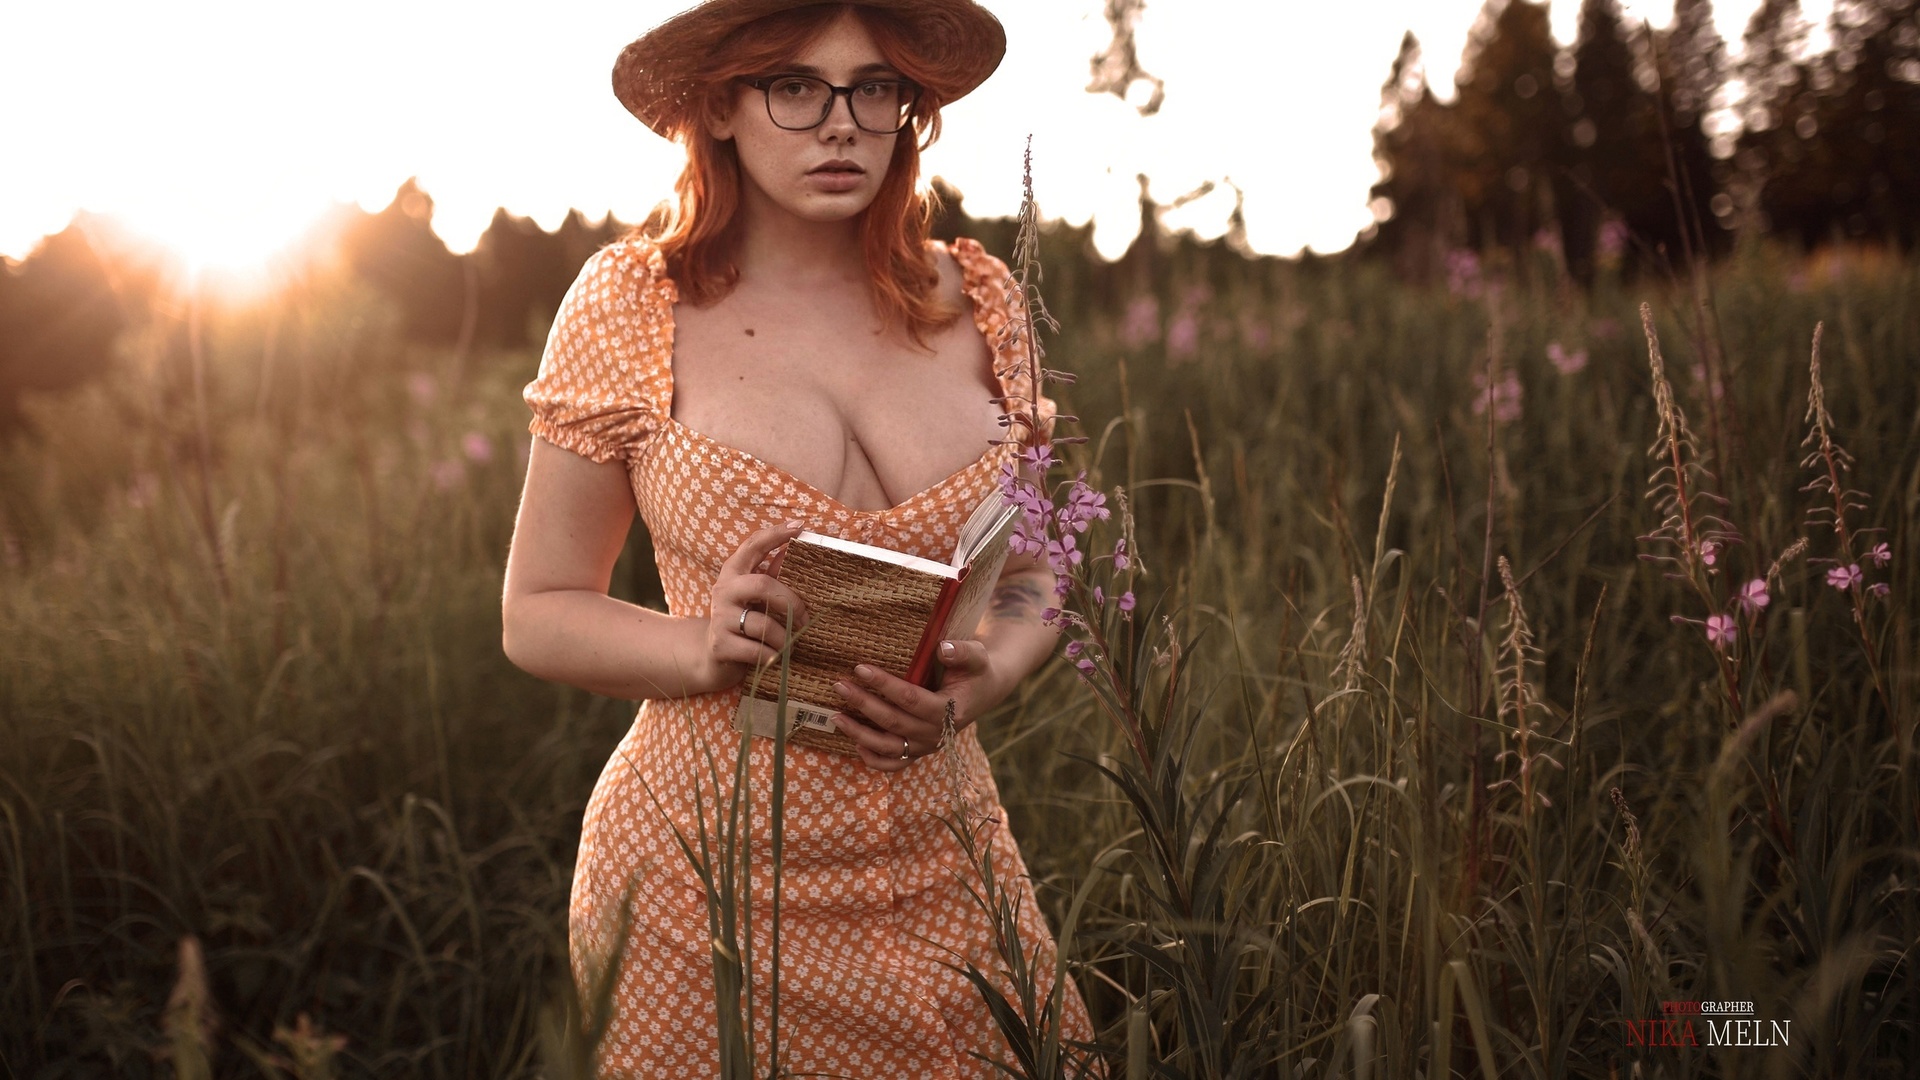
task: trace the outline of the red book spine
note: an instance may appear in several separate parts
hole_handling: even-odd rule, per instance
[[[914,652],[912,665],[905,678],[909,682],[928,689],[933,689],[933,678],[936,666],[936,652],[952,613],[953,606],[972,567],[963,568],[958,576],[943,583],[932,615],[922,638]]]

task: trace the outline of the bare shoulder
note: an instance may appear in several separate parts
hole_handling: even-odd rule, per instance
[[[928,244],[939,276],[937,296],[942,305],[956,312],[964,310],[966,298],[966,276],[948,244],[935,241]]]

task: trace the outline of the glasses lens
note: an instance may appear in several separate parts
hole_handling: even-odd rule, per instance
[[[853,115],[858,126],[874,133],[890,133],[900,130],[906,122],[913,100],[911,89],[906,83],[890,80],[865,82],[853,88],[850,97]]]
[[[815,126],[824,119],[832,100],[830,85],[818,79],[801,76],[787,76],[775,79],[768,83],[765,90],[770,116],[774,123],[783,128],[801,130]]]

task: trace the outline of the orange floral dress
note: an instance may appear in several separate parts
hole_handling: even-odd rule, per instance
[[[971,787],[997,877],[1019,900],[1021,936],[1043,974],[1051,974],[1054,951],[976,734],[970,727],[949,747],[893,775],[872,770],[853,757],[797,746],[787,748],[780,928],[779,1031],[781,1065],[793,1072],[854,1077],[986,1077],[993,1072],[974,1053],[1005,1057],[1005,1047],[978,992],[948,964],[969,960],[985,972],[999,971],[988,919],[968,890],[969,863],[943,820],[953,809],[954,765]],[[590,258],[561,306],[536,379],[525,389],[535,435],[596,462],[621,462],[653,544],[670,614],[704,617],[721,563],[755,530],[793,520],[822,532],[945,561],[968,511],[993,489],[1013,444],[989,447],[975,462],[887,510],[853,510],[781,469],[681,425],[671,416],[674,284],[657,249],[643,240],[613,243]],[[706,892],[679,841],[716,840],[717,810],[729,796],[741,738],[731,723],[739,689],[647,702],[610,759],[587,806],[569,912],[575,981],[588,996],[601,972],[612,972],[612,1015],[599,1054],[604,1074],[709,1077],[719,1071],[712,929]],[[773,743],[754,738],[749,753],[754,1035],[761,1062],[766,1062],[772,920],[770,811]],[[951,244],[978,329],[994,347],[1003,393],[1033,398],[1021,344],[1011,336],[1006,266],[968,239]],[[1091,1037],[1084,1005],[1068,992],[1067,1036]]]

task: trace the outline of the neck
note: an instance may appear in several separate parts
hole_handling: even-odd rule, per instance
[[[742,280],[779,281],[804,284],[833,280],[863,279],[867,273],[861,235],[862,216],[836,221],[808,221],[781,210],[748,184],[742,194],[740,227],[734,255]]]

